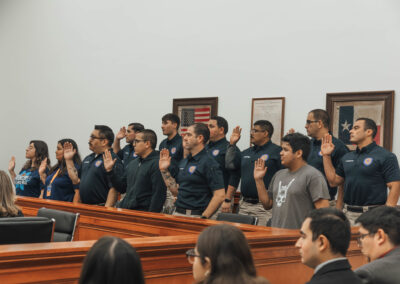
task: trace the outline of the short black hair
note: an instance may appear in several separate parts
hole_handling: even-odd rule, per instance
[[[111,128],[105,125],[95,125],[94,129],[99,131],[99,135],[103,138],[108,140],[108,146],[111,147],[114,141],[114,134]]]
[[[167,113],[169,114],[165,114],[162,118],[162,122],[165,122],[165,124],[168,120],[172,122],[172,123],[176,123],[177,124],[177,128],[176,129],[178,130],[180,126],[180,119],[178,115],[171,113]]]
[[[326,111],[322,109],[314,109],[309,112],[313,114],[314,120],[318,120],[317,121],[321,120],[322,123],[325,128],[329,128],[330,120],[329,116],[327,112],[328,111]]]
[[[351,228],[350,223],[343,212],[335,208],[321,208],[313,210],[308,214],[307,218],[311,219],[310,225],[310,229],[312,232],[312,240],[315,241],[320,235],[324,235],[329,241],[332,253],[339,253],[344,256],[345,256],[349,246],[351,237]]]
[[[271,139],[274,131],[274,127],[273,127],[272,123],[267,120],[259,120],[254,123],[254,126],[260,126],[260,127],[263,131],[267,131],[268,133],[269,138]]]
[[[400,210],[396,208],[387,206],[380,206],[362,214],[361,216],[357,218],[355,222],[358,223],[370,233],[376,233],[380,228],[388,235],[390,242],[396,246],[400,245]]]
[[[226,119],[220,116],[213,116],[209,119],[212,120],[216,120],[218,128],[219,128],[223,127],[224,129],[224,134],[227,134],[228,130],[228,123]]]
[[[193,126],[195,135],[197,136],[202,135],[203,137],[203,142],[205,145],[208,141],[210,136],[210,132],[208,126],[202,123],[196,123],[190,126]]]
[[[293,154],[294,153],[299,150],[302,150],[302,160],[307,161],[308,156],[310,152],[310,148],[311,144],[310,139],[306,136],[300,133],[293,133],[285,135],[282,139],[282,142],[288,142],[292,149]]]
[[[357,121],[362,120],[364,121],[364,129],[366,130],[371,129],[373,131],[372,136],[374,139],[377,133],[377,126],[374,120],[367,118],[359,118],[355,120]]]
[[[143,136],[143,140],[148,141],[149,141],[152,149],[154,150],[156,148],[157,142],[157,136],[155,132],[153,130],[149,129],[144,129],[144,130],[140,132]]]
[[[132,126],[133,130],[136,132],[140,132],[144,130],[145,129],[143,125],[144,124],[138,123],[134,122],[136,123],[131,123],[127,126],[129,127]]]

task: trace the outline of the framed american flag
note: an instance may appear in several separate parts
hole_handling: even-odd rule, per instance
[[[193,98],[173,99],[173,113],[179,116],[181,121],[181,125],[179,131],[181,135],[185,133],[190,125],[200,122],[201,123],[207,123],[211,117],[218,114],[218,97],[206,97],[204,98]]]
[[[355,150],[355,145],[352,145],[350,141],[350,131],[356,119],[362,117],[369,118],[375,121],[378,129],[377,133],[374,139],[377,145],[381,146],[390,151],[392,150],[393,132],[394,98],[394,91],[374,91],[372,92],[357,92],[335,93],[327,93],[326,98],[326,109],[331,119],[330,122],[330,130],[334,136],[343,141],[351,150]]]

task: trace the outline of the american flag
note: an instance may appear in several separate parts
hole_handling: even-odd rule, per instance
[[[205,123],[209,121],[210,117],[211,108],[209,107],[187,107],[189,108],[185,108],[181,109],[181,126],[180,130],[181,134],[183,134],[187,131],[188,127],[195,123]]]

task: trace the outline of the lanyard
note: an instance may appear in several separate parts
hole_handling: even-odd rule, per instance
[[[56,173],[54,175],[49,184],[50,186],[52,184],[55,179],[58,175],[58,174],[60,171],[60,169],[58,169]]]

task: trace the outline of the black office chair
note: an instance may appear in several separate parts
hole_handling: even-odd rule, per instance
[[[43,207],[38,210],[37,216],[51,218],[55,218],[55,226],[53,242],[64,242],[73,241],[75,230],[78,223],[79,213],[74,213],[58,210],[50,209]]]
[[[51,242],[53,237],[55,222],[56,220],[42,217],[8,217],[6,218],[0,218],[0,244],[13,244],[34,243]]]
[[[245,215],[241,214],[231,213],[219,213],[216,219],[216,220],[221,221],[226,221],[230,222],[248,224],[253,225],[257,225],[258,219],[256,216]]]

